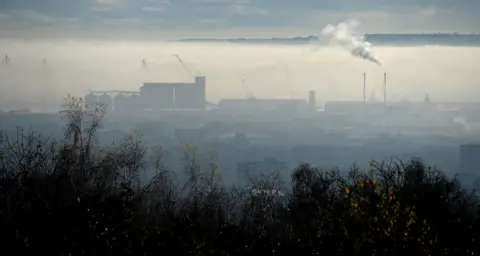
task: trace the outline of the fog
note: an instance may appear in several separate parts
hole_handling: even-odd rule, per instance
[[[469,167],[478,165],[475,159],[480,159],[478,147],[460,147],[466,144],[477,143],[480,133],[479,104],[441,103],[447,101],[477,101],[476,61],[480,56],[480,48],[427,46],[421,47],[371,47],[382,66],[378,65],[367,56],[371,45],[359,52],[349,49],[331,44],[285,45],[210,43],[65,41],[23,41],[3,40],[0,45],[8,55],[9,63],[0,65],[1,84],[0,109],[54,110],[59,108],[65,95],[84,96],[91,90],[139,90],[143,82],[190,82],[192,78],[174,55],[178,54],[192,74],[206,76],[206,93],[207,101],[214,103],[227,98],[246,98],[249,90],[257,99],[266,98],[302,99],[304,101],[223,101],[215,106],[205,105],[202,93],[191,93],[183,98],[193,102],[201,95],[199,111],[173,107],[175,111],[159,107],[141,107],[160,102],[158,96],[169,95],[147,90],[140,94],[138,105],[128,105],[136,99],[128,97],[127,109],[113,103],[96,137],[103,146],[136,130],[143,134],[148,145],[160,145],[169,153],[164,165],[175,171],[181,171],[182,144],[192,142],[203,152],[212,151],[217,155],[219,169],[230,174],[228,182],[246,181],[244,174],[252,171],[261,173],[271,169],[280,170],[284,180],[295,167],[304,162],[327,169],[337,166],[346,170],[355,163],[367,169],[371,160],[387,161],[390,157],[412,158],[418,157],[452,175],[458,171],[470,175]],[[0,112],[0,129],[15,138],[17,127],[29,127],[62,140],[65,123],[58,114],[30,114],[26,112],[12,112],[4,113]],[[367,100],[376,96],[377,102],[363,104],[363,72],[367,74]],[[388,104],[383,103],[383,73],[387,72]],[[317,96],[307,100],[310,90],[314,90]],[[352,104],[340,101],[358,101]],[[475,175],[470,177],[468,181],[474,181]],[[430,100],[423,100],[427,93]]]
[[[480,57],[480,48],[428,46],[422,47],[372,47],[382,62],[381,66],[354,57],[348,52],[335,46],[318,44],[304,45],[252,45],[158,42],[112,42],[90,41],[26,41],[4,40],[0,42],[0,49],[10,57],[9,65],[0,65],[1,81],[0,108],[38,108],[43,105],[54,108],[61,104],[61,98],[68,93],[83,96],[90,89],[101,89],[138,90],[143,82],[189,82],[189,76],[172,54],[179,54],[193,74],[205,75],[207,79],[207,100],[213,103],[223,98],[242,98],[246,96],[241,83],[243,77],[248,88],[257,98],[307,98],[307,91],[316,90],[318,102],[337,100],[363,100],[363,72],[367,72],[367,98],[375,94],[379,100],[383,97],[383,73],[388,72],[388,100],[398,101],[406,99],[421,101],[427,92],[433,101],[474,101],[478,92],[477,85],[480,80],[476,72],[477,61]],[[50,67],[50,76],[45,72],[42,62],[45,57]],[[148,70],[143,69],[141,61],[145,58]]]

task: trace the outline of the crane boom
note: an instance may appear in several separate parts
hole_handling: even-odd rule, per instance
[[[44,70],[49,77],[51,70],[49,63],[47,61],[46,56],[43,60],[42,65]]]
[[[247,99],[253,99],[255,98],[252,92],[248,90],[246,85],[245,83],[245,79],[246,78],[242,77],[242,85],[244,90],[246,94]]]
[[[179,54],[174,54],[173,56],[177,59],[183,68],[188,74],[190,77],[191,78],[193,79],[193,76],[189,69],[187,68],[183,61],[180,57]]]
[[[245,78],[242,77],[242,86],[246,95],[247,99],[249,97],[249,93],[246,87],[245,82]]]
[[[142,66],[143,69],[148,71],[148,69],[147,62],[145,58],[143,58],[141,62]]]

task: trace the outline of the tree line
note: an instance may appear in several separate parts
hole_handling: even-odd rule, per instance
[[[448,179],[441,171],[425,166],[418,158],[408,161],[371,162],[369,170],[353,168],[346,173],[335,169],[324,172],[305,163],[299,166],[291,173],[291,181],[281,197],[274,193],[256,193],[240,188],[223,186],[214,155],[198,156],[193,145],[186,145],[183,171],[188,178],[180,183],[162,164],[162,147],[146,148],[140,135],[134,134],[113,142],[109,147],[98,147],[95,136],[105,113],[105,107],[98,104],[88,107],[79,99],[68,96],[63,107],[63,115],[67,122],[64,141],[53,140],[35,132],[20,130],[14,138],[0,132],[0,233],[4,251],[13,250],[17,253],[47,253],[51,255],[244,255],[248,253],[298,255],[351,255],[355,254],[382,255],[404,255],[410,253],[417,255],[474,255],[479,251],[480,225],[479,206],[475,192],[466,190],[454,179]],[[276,191],[282,184],[276,173],[252,181],[251,187],[256,191]],[[142,179],[147,160],[154,163],[153,178],[146,181]]]

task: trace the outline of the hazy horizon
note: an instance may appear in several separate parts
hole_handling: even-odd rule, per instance
[[[347,100],[363,100],[363,72],[367,72],[367,99],[375,92],[377,100],[382,98],[383,71],[388,73],[388,99],[394,101],[407,99],[420,101],[428,93],[433,101],[476,101],[476,85],[480,80],[476,75],[475,62],[480,56],[480,48],[432,46],[416,47],[372,47],[384,64],[382,67],[354,57],[349,52],[331,44],[290,45],[240,45],[224,43],[195,43],[106,41],[44,40],[40,41],[10,40],[0,40],[0,46],[9,56],[11,62],[7,65],[2,65],[0,69],[1,108],[18,108],[22,105],[39,105],[45,99],[49,108],[60,106],[63,97],[68,93],[83,97],[89,89],[104,90],[138,90],[143,82],[189,82],[189,77],[172,54],[180,54],[192,73],[207,76],[207,100],[215,102],[223,98],[246,98],[241,82],[243,76],[249,90],[258,98],[291,98],[294,90],[294,97],[306,99],[308,90],[316,90],[318,101]],[[41,63],[46,58],[51,70],[48,77]],[[149,71],[142,69],[141,61],[145,57]]]

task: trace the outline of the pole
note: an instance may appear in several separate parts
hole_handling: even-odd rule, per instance
[[[384,103],[388,102],[387,101],[387,74],[385,71],[384,76]]]
[[[363,95],[363,100],[365,104],[366,101],[366,74],[364,71],[364,80]]]

